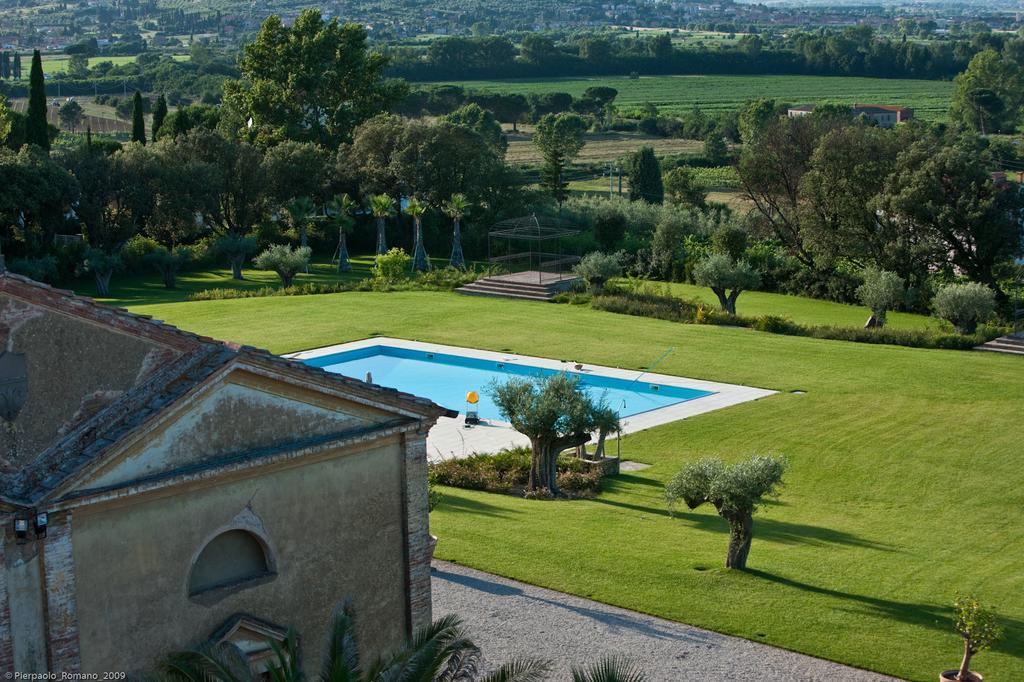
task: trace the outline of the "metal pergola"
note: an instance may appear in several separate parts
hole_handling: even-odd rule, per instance
[[[557,218],[533,215],[504,220],[496,223],[488,233],[488,260],[492,267],[500,268],[510,275],[520,275],[523,281],[535,281],[540,284],[576,278],[571,269],[580,259],[578,253],[566,253],[562,240],[580,234],[579,230],[566,221]]]

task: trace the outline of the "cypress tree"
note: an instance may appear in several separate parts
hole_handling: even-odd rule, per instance
[[[631,157],[628,169],[629,189],[630,201],[641,199],[653,204],[662,204],[664,199],[664,188],[661,173],[661,168],[652,147],[643,147]]]
[[[12,71],[14,80],[20,80],[22,77],[22,70],[21,57],[19,53],[15,53],[13,60],[13,69]]]
[[[34,50],[30,74],[29,101],[25,127],[27,143],[36,145],[48,151],[50,147],[49,131],[47,120],[47,108],[44,77],[39,50]]]
[[[145,145],[146,141],[142,96],[140,91],[136,90],[133,98],[132,119],[132,141]]]
[[[11,67],[10,56],[8,52],[5,51],[0,54],[0,78],[5,79],[9,79],[11,75]]]
[[[168,108],[164,94],[161,93],[157,100],[153,111],[152,126],[152,140],[156,142],[159,131],[163,124],[168,112]]]
[[[87,125],[87,128],[85,140],[86,150],[91,152],[92,148],[92,143],[91,126]]]

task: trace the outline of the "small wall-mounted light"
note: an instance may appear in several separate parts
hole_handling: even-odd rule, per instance
[[[45,538],[47,534],[48,522],[48,513],[44,512],[36,513],[35,520],[35,533],[37,538]]]
[[[15,535],[18,541],[23,541],[27,539],[29,527],[28,519],[22,518],[16,518],[14,521],[14,529]]]

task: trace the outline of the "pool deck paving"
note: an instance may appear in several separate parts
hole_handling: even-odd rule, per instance
[[[572,666],[589,664],[606,656],[626,656],[638,665],[649,682],[673,682],[694,679],[710,682],[735,682],[759,680],[873,682],[897,679],[732,636],[725,635],[510,580],[448,562],[434,560],[432,569],[433,617],[454,613],[462,618],[473,642],[482,649],[485,669],[490,671],[511,658],[539,658],[553,662],[551,681],[567,680]]]
[[[499,363],[514,363],[551,370],[632,381],[643,379],[644,383],[707,391],[709,395],[626,417],[621,420],[622,434],[629,434],[678,420],[773,395],[776,391],[739,385],[699,380],[682,377],[521,355],[510,352],[496,352],[384,337],[373,337],[367,339],[294,353],[286,356],[298,360],[309,360],[348,351],[381,345],[429,353],[443,353]],[[506,448],[530,445],[528,439],[513,430],[507,422],[488,420],[478,425],[466,426],[463,415],[453,418],[441,417],[428,435],[428,453],[432,461],[464,457],[477,453],[494,453]]]

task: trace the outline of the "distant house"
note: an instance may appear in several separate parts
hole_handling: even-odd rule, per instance
[[[350,598],[356,608],[364,654],[371,658],[399,646],[431,617],[426,437],[437,417],[452,414],[429,401],[286,360],[252,348],[215,341],[7,273],[0,268],[0,672],[64,674],[150,671],[162,655],[206,641],[237,644],[257,674],[269,639],[281,639],[290,627],[298,630],[307,667],[316,667],[325,653],[331,614]]]
[[[854,116],[865,116],[875,121],[879,127],[889,128],[914,118],[914,111],[910,108],[891,105],[861,104],[855,104],[850,108]],[[787,109],[787,115],[791,118],[803,116],[813,113],[816,105],[803,105]]]

